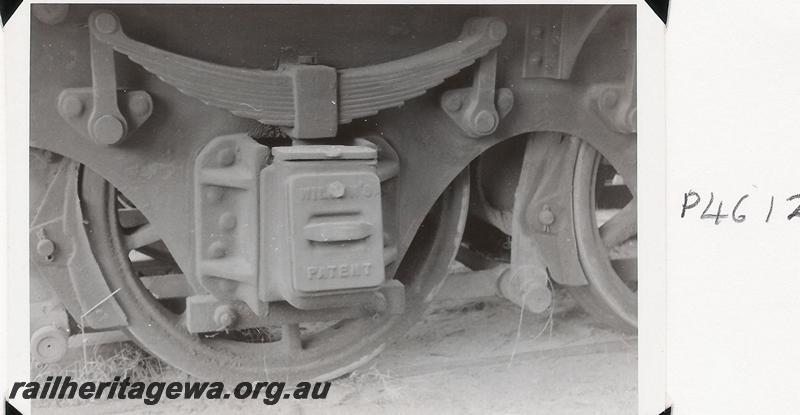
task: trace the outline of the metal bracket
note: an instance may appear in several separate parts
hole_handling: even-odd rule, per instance
[[[528,174],[522,174],[515,190],[512,224],[511,266],[509,271],[498,280],[498,289],[505,297],[526,308],[533,312],[542,312],[552,303],[552,296],[548,286],[549,276],[543,254],[532,234],[530,225],[532,221],[528,214],[530,205],[536,190],[533,177]],[[534,138],[528,138],[521,171],[526,172],[534,171],[537,167],[536,152],[533,143]],[[545,227],[549,227],[553,222],[549,217],[543,218]]]
[[[605,84],[593,86],[590,95],[594,104],[593,108],[598,114],[603,121],[611,130],[625,134],[635,133],[637,130],[637,109],[635,91],[635,84],[631,81],[627,80],[623,83],[613,84]]]
[[[258,298],[259,234],[259,173],[266,164],[270,152],[268,147],[260,145],[245,134],[228,136],[217,137],[207,144],[199,154],[195,162],[195,209],[196,273],[201,285],[217,298],[228,301],[243,300],[256,312],[260,312],[263,305]]]
[[[86,235],[78,194],[78,164],[65,162],[54,179],[42,203],[43,207],[30,228],[30,245],[37,251],[31,253],[32,263],[51,286],[73,316],[79,323],[97,329],[127,326],[127,317],[115,299],[94,257]]]
[[[146,91],[124,91],[124,99],[119,100],[113,47],[97,39],[99,35],[107,35],[119,30],[119,23],[112,15],[100,14],[89,21],[90,37],[90,52],[92,79],[92,88],[68,89],[59,94],[58,109],[63,118],[80,133],[97,144],[111,145],[119,143],[148,119],[152,112],[152,99]],[[125,110],[123,114],[119,107],[120,100]]]
[[[469,88],[464,88],[447,91],[441,96],[441,106],[445,111],[467,135],[474,138],[491,135],[497,129],[500,119],[505,117],[510,111],[513,106],[514,97],[510,89],[504,88],[495,90],[497,55],[496,49],[480,59],[479,66],[473,78],[473,86]]]
[[[98,101],[98,95],[104,95],[108,92],[99,92],[96,86],[92,88],[73,88],[62,91],[58,98],[58,110],[60,115],[77,131],[97,144],[111,145],[117,143],[137,129],[151,116],[153,106],[152,99],[146,91],[137,90],[113,89],[113,107],[110,111],[102,105],[109,99],[101,97]],[[117,104],[121,104],[121,111]]]
[[[245,302],[223,302],[211,295],[200,295],[187,298],[186,327],[192,333],[210,332],[228,329],[239,329],[284,324],[294,324],[308,322],[332,321],[368,317],[380,314],[401,315],[405,309],[405,287],[398,280],[389,280],[377,291],[367,293],[360,303],[342,303],[352,305],[332,305],[326,308],[314,310],[304,310],[298,309],[283,301],[270,302],[268,309],[256,315]]]

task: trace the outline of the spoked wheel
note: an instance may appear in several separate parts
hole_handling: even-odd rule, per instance
[[[569,287],[570,292],[582,306],[600,322],[626,332],[637,332],[637,292],[638,284],[637,261],[637,234],[636,191],[630,184],[636,182],[636,177],[622,177],[614,166],[586,142],[582,142],[578,150],[573,179],[573,218],[579,263],[590,284],[583,286]]]
[[[92,250],[112,292],[119,289],[115,297],[127,316],[128,326],[125,330],[143,347],[166,362],[199,378],[228,381],[259,380],[283,380],[287,381],[331,379],[350,372],[368,362],[385,348],[387,344],[406,332],[421,316],[426,308],[429,295],[447,274],[449,264],[456,252],[466,214],[469,186],[468,175],[462,173],[441,196],[424,221],[396,275],[406,288],[405,313],[401,315],[377,314],[371,317],[305,325],[296,324],[235,331],[224,331],[206,334],[192,334],[185,328],[184,299],[170,302],[157,299],[142,281],[141,275],[152,274],[153,267],[147,272],[142,272],[138,261],[131,261],[133,250],[154,259],[158,265],[177,275],[164,275],[158,278],[169,278],[180,275],[175,265],[153,227],[142,219],[129,222],[133,206],[125,203],[124,197],[101,177],[84,167],[80,176],[80,194]]]

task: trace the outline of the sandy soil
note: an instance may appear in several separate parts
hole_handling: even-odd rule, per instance
[[[502,299],[492,298],[480,301],[437,303],[422,322],[400,341],[389,348],[369,366],[348,377],[334,381],[326,401],[300,401],[284,400],[273,406],[267,406],[259,401],[167,401],[155,406],[129,401],[103,401],[77,406],[51,405],[34,409],[35,414],[133,413],[150,414],[192,413],[198,415],[245,412],[288,414],[370,414],[374,413],[473,414],[635,414],[637,409],[637,343],[635,338],[604,329],[596,325],[562,292],[557,292],[551,327],[547,325],[551,315],[533,315]]]

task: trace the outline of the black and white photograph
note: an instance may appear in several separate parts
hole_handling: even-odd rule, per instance
[[[800,309],[800,174],[797,167],[800,96],[800,3],[794,1],[584,0],[436,3],[407,1],[243,2],[138,0],[95,2],[4,0],[0,3],[0,380],[5,414],[371,414],[736,415],[800,413],[800,355],[796,325]]]
[[[468,414],[641,415],[794,414],[800,406],[796,317],[800,311],[798,142],[800,94],[800,3],[789,1],[536,1],[505,3],[333,2],[36,2],[13,0],[2,2],[0,156],[0,299],[0,384],[7,414],[71,415],[84,414]]]
[[[637,412],[637,5],[257,5],[51,4],[30,5],[29,243],[30,261],[30,383],[10,392],[31,399],[32,413],[212,413],[271,409],[284,413],[485,413],[632,414]]]

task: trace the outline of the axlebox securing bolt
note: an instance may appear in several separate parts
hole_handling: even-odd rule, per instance
[[[364,310],[367,314],[372,315],[384,312],[387,308],[388,304],[387,300],[384,294],[380,292],[376,292],[373,297],[372,301],[365,303],[363,307]]]
[[[236,311],[232,306],[228,305],[221,305],[216,308],[214,314],[214,320],[221,328],[225,328],[229,327],[235,323],[238,317],[238,313]]]
[[[342,155],[342,151],[340,147],[336,146],[330,146],[325,150],[324,154],[326,158],[340,158]]]

